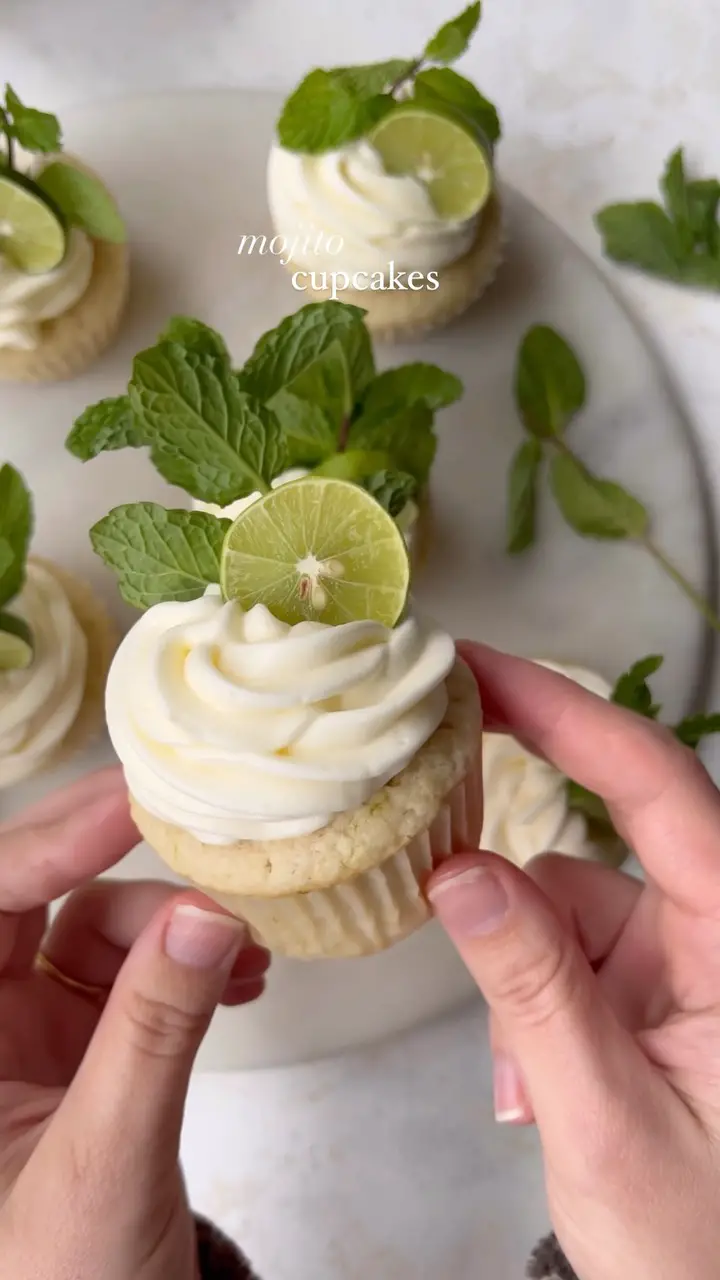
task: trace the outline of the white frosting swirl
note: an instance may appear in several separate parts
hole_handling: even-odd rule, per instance
[[[306,834],[326,826],[335,814],[360,806],[403,769],[440,724],[448,703],[444,681],[454,662],[454,644],[446,632],[410,619],[392,631],[367,620],[333,627],[307,621],[291,627],[279,621],[261,604],[246,613],[236,602],[224,603],[218,594],[210,593],[190,603],[160,603],[146,612],[121,644],[110,671],[106,699],[108,728],[132,794],[142,806],[162,820],[178,825],[206,843],[224,844],[253,839],[281,839]]]
[[[261,492],[257,491],[224,507],[198,500],[193,500],[193,508],[233,520],[244,510],[261,497]],[[416,522],[419,514],[417,504],[410,499],[396,518],[396,522],[408,547],[412,547]],[[271,483],[271,488],[275,489],[293,481],[303,478],[309,474],[308,468],[291,468],[277,476]]]
[[[40,324],[65,314],[86,293],[92,275],[94,252],[91,240],[81,230],[73,229],[69,232],[65,255],[59,265],[49,272],[29,274],[15,267],[3,254],[0,247],[0,347],[27,351],[35,349],[41,341]]]
[[[589,837],[586,819],[582,813],[570,810],[567,803],[566,778],[550,764],[533,755],[508,734],[484,733],[483,739],[484,823],[481,846],[499,854],[521,866],[542,852],[553,851],[573,856],[594,859],[602,856],[602,851]],[[565,675],[603,698],[610,697],[611,686],[601,677],[585,669],[542,661],[538,664]]]
[[[457,222],[440,217],[424,183],[412,176],[388,176],[377,152],[364,139],[337,150],[314,155],[295,153],[273,144],[268,163],[268,197],[275,230],[286,242],[288,256],[297,267],[317,271],[386,272],[391,261],[397,270],[426,272],[439,269],[463,256],[471,248],[478,225],[477,216]],[[339,237],[343,244],[339,252],[329,247],[330,237]]]
[[[0,786],[12,785],[45,766],[65,738],[75,721],[84,696],[87,666],[87,641],[61,584],[45,565],[30,560],[23,589],[11,606],[12,612],[26,620],[33,634],[34,658],[26,670],[0,671]]]

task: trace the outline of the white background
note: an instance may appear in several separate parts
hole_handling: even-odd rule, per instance
[[[249,1246],[265,1280],[350,1280],[372,1274],[380,1280],[512,1280],[504,1255],[492,1241],[467,1231],[468,1197],[486,1195],[521,1175],[522,1155],[534,1141],[532,1134],[494,1135],[480,1150],[478,1134],[489,1107],[489,1078],[481,1066],[474,1014],[332,1064],[236,1079],[196,1080],[189,1110],[186,1150],[194,1196]],[[720,11],[713,0],[488,0],[482,30],[464,68],[500,106],[506,132],[499,159],[504,174],[595,254],[598,249],[590,215],[610,199],[652,195],[664,158],[681,140],[698,172],[720,175]],[[338,64],[413,53],[455,6],[442,0],[160,0],[1,0],[0,29],[1,70],[27,100],[54,109],[100,96],[181,86],[290,86],[312,64]],[[716,494],[720,472],[720,298],[698,296],[625,274],[616,278],[660,348],[694,420]],[[529,1179],[527,1215],[513,1227],[528,1245],[544,1219],[536,1179]],[[312,1191],[319,1159],[337,1169],[337,1193],[317,1200]],[[272,1222],[264,1215],[265,1191],[270,1184],[288,1209]],[[355,1268],[359,1241],[372,1267]],[[283,1149],[287,1155],[268,1163],[267,1150]]]

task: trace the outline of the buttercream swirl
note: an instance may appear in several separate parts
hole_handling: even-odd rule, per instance
[[[500,854],[521,866],[542,852],[553,851],[576,857],[595,858],[603,856],[599,846],[589,838],[587,821],[581,812],[570,810],[567,800],[566,778],[555,767],[533,755],[508,734],[484,733],[483,739],[484,824],[481,847]],[[608,698],[611,691],[609,684],[601,677],[582,668],[543,662],[539,664],[566,676],[603,698]]]
[[[57,267],[48,272],[29,274],[16,267],[3,255],[0,242],[0,347],[21,350],[34,350],[41,341],[40,324],[66,314],[86,292],[92,275],[94,255],[93,244],[85,233],[73,228],[69,233],[65,255]]]
[[[276,233],[285,240],[290,258],[297,267],[318,271],[386,272],[391,262],[397,270],[426,272],[439,269],[463,256],[470,249],[478,228],[478,215],[459,221],[444,220],[436,210],[425,184],[413,176],[394,176],[386,173],[379,155],[367,141],[361,140],[336,150],[309,155],[289,151],[275,144],[271,150],[268,167],[268,198]],[[333,237],[342,244],[334,248]]]
[[[284,839],[326,827],[334,815],[360,806],[403,769],[440,724],[448,704],[444,680],[454,663],[454,645],[447,633],[411,618],[392,631],[369,620],[332,627],[307,621],[291,627],[279,621],[261,604],[247,611],[211,592],[193,602],[159,604],[147,611],[120,645],[109,675],[106,702],[108,728],[132,794],[151,814],[186,829],[205,843],[225,844],[248,839]]]
[[[34,657],[28,669],[0,672],[0,786],[12,785],[45,766],[64,740],[76,720],[85,691],[87,664],[87,642],[62,585],[49,568],[30,560],[24,587],[12,605],[12,612],[27,621],[33,635]]]

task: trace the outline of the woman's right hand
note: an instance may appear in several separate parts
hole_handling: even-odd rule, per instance
[[[582,1280],[715,1280],[720,1274],[720,795],[697,758],[658,725],[604,702],[556,673],[474,644],[460,650],[476,674],[492,730],[506,730],[606,801],[616,825],[644,866],[647,884],[597,864],[550,855],[539,858],[524,873],[491,853],[464,855],[444,865],[428,886],[433,906],[492,1008],[498,1118],[523,1124],[535,1117],[542,1141],[552,1219],[567,1256]]]

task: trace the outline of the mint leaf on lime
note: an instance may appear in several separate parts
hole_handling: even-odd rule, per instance
[[[375,369],[370,337],[363,320],[365,313],[359,308],[336,301],[307,304],[261,337],[239,376],[244,390],[269,404],[278,391],[287,390],[303,398],[309,391],[314,395],[316,389],[312,367],[316,361],[323,359],[333,365],[337,357],[336,342],[341,350],[348,371],[349,403],[357,402],[374,375]],[[339,399],[334,393],[321,406],[336,415]],[[332,385],[336,390],[338,385],[333,374]]]
[[[479,0],[467,7],[460,15],[443,25],[427,44],[424,53],[424,59],[431,62],[450,63],[460,57],[466,50],[480,20],[481,14],[481,4]]]
[[[617,705],[633,711],[646,718],[657,719],[662,707],[654,702],[652,693],[647,682],[649,678],[659,670],[665,660],[659,655],[650,655],[637,661],[618,679],[611,695],[611,701]]]
[[[69,223],[80,228],[93,238],[114,243],[123,243],[126,239],[126,229],[114,199],[99,179],[89,173],[63,161],[55,161],[42,170],[36,180],[37,185],[57,207]]]
[[[0,605],[4,605],[16,596],[24,583],[26,562],[33,524],[32,502],[29,491],[20,474],[11,464],[7,463],[0,468]]]
[[[706,736],[714,735],[720,732],[720,713],[701,713],[684,718],[673,729],[675,736],[684,744],[695,750]]]
[[[141,502],[117,507],[92,527],[90,534],[93,549],[117,575],[122,598],[133,607],[144,609],[165,601],[188,601],[203,595],[208,585],[220,582],[220,558],[224,537],[231,523],[208,513],[166,509],[154,503]]]
[[[383,469],[366,478],[363,486],[393,518],[399,516],[409,502],[413,500],[417,493],[417,484],[413,476],[405,472],[395,471],[391,469]]]
[[[419,72],[414,81],[414,100],[420,105],[430,108],[447,109],[457,114],[480,131],[491,146],[499,140],[501,133],[501,126],[497,109],[476,87],[472,82],[448,67],[433,67]]]
[[[133,414],[129,396],[124,395],[104,399],[86,408],[76,420],[65,442],[70,453],[84,462],[94,458],[104,451],[118,450],[127,447],[137,448],[147,443]]]
[[[561,436],[572,419],[586,403],[586,384],[584,372],[574,351],[561,335],[549,326],[537,325],[528,330],[520,344],[515,371],[515,398],[522,420],[528,432],[541,439]]]
[[[270,409],[240,390],[238,378],[224,359],[183,349],[175,343],[161,343],[135,356],[129,391],[130,402],[142,436],[150,446],[152,461],[165,480],[184,489],[192,497],[222,506],[254,492],[267,492],[272,480],[286,468],[286,457],[280,424]]]
[[[185,315],[174,315],[168,322],[158,337],[157,342],[175,342],[186,349],[202,354],[215,355],[229,361],[230,357],[225,341],[217,331],[199,320]]]
[[[37,153],[48,153],[60,150],[62,144],[60,124],[54,115],[25,106],[8,83],[5,89],[5,105],[3,127],[25,150]]]
[[[543,458],[543,447],[537,439],[529,438],[521,444],[516,452],[510,469],[508,482],[507,545],[508,554],[520,554],[534,543],[537,496],[537,482]]]
[[[389,465],[389,459],[388,454],[382,451],[348,450],[335,453],[315,468],[314,474],[342,479],[358,483]]]
[[[616,482],[596,478],[571,454],[560,453],[552,459],[550,471],[550,482],[553,495],[564,519],[575,531],[583,536],[599,539],[642,539],[648,531],[649,515],[642,503]]]
[[[362,401],[362,413],[375,415],[391,410],[408,407],[416,403],[422,403],[432,410],[437,410],[448,406],[461,398],[464,388],[460,378],[431,363],[417,362],[393,368],[378,374],[366,388]]]
[[[289,150],[313,154],[338,148],[366,134],[394,105],[394,99],[390,95],[376,92],[369,94],[363,89],[356,86],[346,70],[336,72],[317,69],[309,74],[287,100],[277,124],[278,137],[281,145]]]
[[[389,455],[393,469],[410,474],[420,488],[427,483],[437,447],[437,441],[433,427],[434,419],[433,411],[421,401],[388,414],[384,411],[363,414],[350,425],[347,442],[348,449],[383,451]]]

